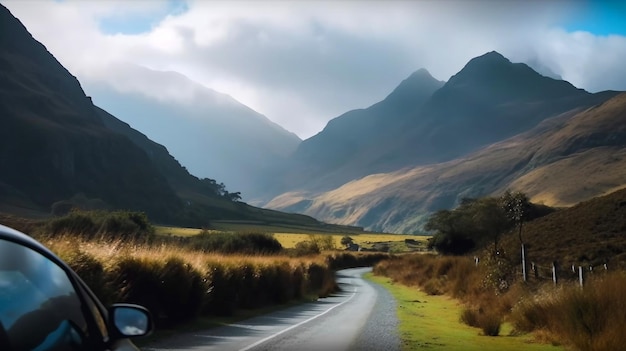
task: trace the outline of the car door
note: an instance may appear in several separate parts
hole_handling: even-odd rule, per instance
[[[85,292],[68,267],[31,247],[15,241],[0,239],[0,350],[33,350],[37,351],[74,350],[105,350],[105,340],[106,322],[103,315],[94,315],[98,307]]]

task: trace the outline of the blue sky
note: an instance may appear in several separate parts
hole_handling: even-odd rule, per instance
[[[564,26],[567,31],[586,31],[598,35],[606,36],[609,35],[626,35],[626,1],[588,1],[584,2],[575,14]]]
[[[105,34],[125,34],[132,35],[150,32],[156,26],[168,15],[178,15],[188,10],[186,1],[178,0],[167,0],[166,4],[155,11],[147,11],[143,13],[134,13],[128,14],[116,12],[99,19],[99,29]]]

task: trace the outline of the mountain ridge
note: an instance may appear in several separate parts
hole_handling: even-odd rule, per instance
[[[294,208],[325,221],[342,224],[358,224],[368,229],[402,233],[419,232],[429,213],[441,209],[453,208],[464,197],[498,196],[508,189],[525,191],[533,202],[554,206],[569,206],[626,187],[623,175],[626,170],[626,93],[621,93],[590,108],[579,108],[545,120],[531,130],[485,147],[467,156],[442,163],[414,167],[390,173],[374,174],[345,184],[341,187],[318,194],[283,194],[267,206],[284,210]],[[571,144],[565,144],[560,140],[569,140]],[[596,127],[599,121],[603,124],[601,128]],[[567,145],[578,145],[574,149]]]
[[[115,209],[145,212],[153,223],[206,227],[214,220],[244,220],[265,223],[332,230],[334,226],[324,224],[308,216],[283,213],[267,209],[255,208],[237,200],[238,193],[227,192],[224,184],[208,178],[199,179],[192,175],[162,146],[94,104],[82,89],[80,82],[65,69],[44,46],[33,38],[19,20],[12,16],[9,10],[0,4],[0,83],[0,212],[40,217],[63,214],[75,207],[86,209]]]
[[[418,70],[403,81],[383,100],[372,105],[366,109],[349,111],[331,120],[320,133],[302,142],[285,166],[276,173],[276,185],[264,188],[268,191],[263,195],[267,201],[286,192],[313,193],[327,191],[370,174],[389,172],[402,168],[444,162],[463,156],[482,147],[530,129],[545,119],[582,106],[589,107],[607,98],[606,94],[592,94],[565,82],[543,76],[525,64],[512,62],[497,52],[493,51],[472,59],[456,74],[446,82],[438,82],[425,70]]]

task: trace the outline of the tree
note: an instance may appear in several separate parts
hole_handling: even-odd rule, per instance
[[[428,245],[443,254],[449,254],[458,255],[466,253],[473,249],[476,244],[471,234],[472,227],[468,220],[467,215],[463,210],[456,209],[454,210],[440,210],[431,215],[425,225],[424,229],[428,231],[436,231]]]
[[[495,255],[499,252],[498,245],[500,235],[511,228],[510,222],[504,209],[501,204],[500,199],[490,197],[482,199],[473,203],[473,218],[478,230],[493,241],[493,255]]]
[[[498,252],[498,243],[501,234],[512,227],[498,198],[486,197],[481,199],[467,198],[462,199],[459,206],[452,210],[441,210],[431,215],[425,226],[425,230],[436,231],[429,245],[442,253],[463,254],[477,246],[483,246],[492,241],[494,254]]]
[[[225,191],[224,196],[225,197],[231,201],[236,202],[241,200],[241,193],[239,192],[229,193],[231,192]]]
[[[341,239],[341,245],[348,247],[349,246],[352,244],[353,244],[354,240],[349,236],[343,236]]]
[[[524,222],[528,219],[531,207],[531,204],[526,194],[518,191],[513,193],[508,189],[502,196],[501,199],[502,206],[509,219],[514,225],[518,227],[518,236],[521,244],[523,244],[522,231]]]
[[[528,218],[531,206],[530,202],[525,194],[521,192],[512,193],[507,189],[501,200],[505,211],[508,217],[518,228],[518,234],[521,246],[522,273],[524,282],[527,282],[527,274],[526,253],[522,235],[523,222]]]

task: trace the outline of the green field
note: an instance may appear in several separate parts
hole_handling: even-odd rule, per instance
[[[369,272],[366,278],[385,287],[395,298],[397,302],[397,312],[400,324],[399,329],[403,350],[456,351],[500,351],[504,350],[537,351],[563,351],[562,347],[539,343],[535,342],[532,335],[523,335],[517,336],[509,335],[512,329],[506,322],[502,327],[500,336],[493,337],[481,335],[482,331],[477,328],[472,328],[460,322],[462,307],[458,301],[446,296],[436,296],[428,295],[416,288],[393,283],[390,278],[376,276]]]
[[[255,232],[272,233],[275,238],[279,241],[284,248],[294,248],[296,243],[304,241],[310,240],[311,236],[326,235],[332,235],[336,248],[342,248],[341,240],[344,236],[348,236],[352,238],[356,244],[366,249],[371,249],[383,247],[388,247],[390,252],[398,252],[421,251],[426,249],[428,236],[407,235],[364,232],[340,233],[309,230],[291,231],[295,228],[271,226],[264,226],[256,224],[227,222],[223,222],[216,226],[208,232]],[[157,235],[191,236],[199,234],[203,229],[198,228],[187,228],[163,226],[155,226],[155,230]],[[406,239],[409,239],[408,244]]]

